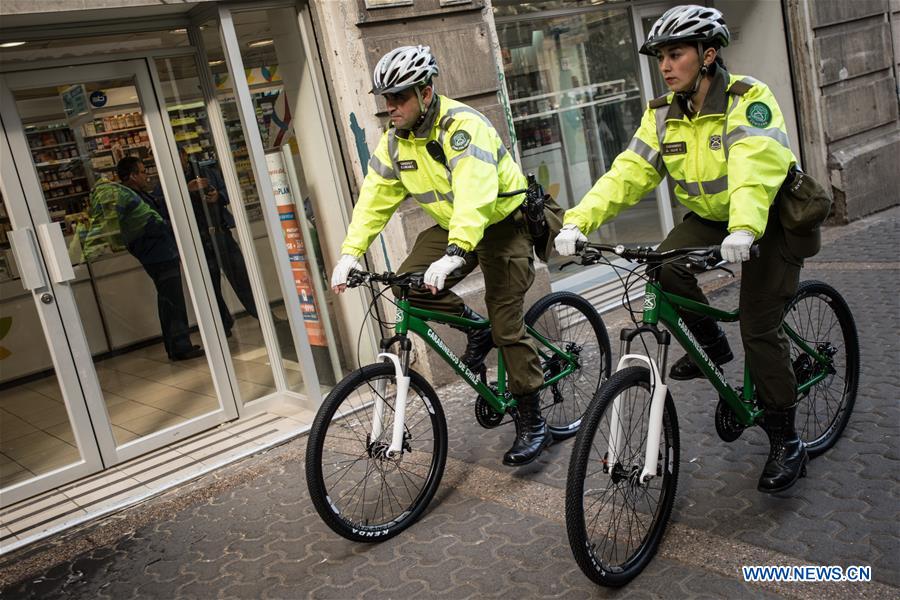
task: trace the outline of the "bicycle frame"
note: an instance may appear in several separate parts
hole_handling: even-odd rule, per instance
[[[439,323],[475,329],[486,329],[490,327],[490,323],[486,321],[474,321],[445,313],[412,307],[408,299],[398,299],[395,330],[395,337],[388,341],[392,343],[405,336],[411,331],[420,337],[476,391],[497,413],[502,414],[516,404],[515,398],[508,397],[506,386],[506,368],[502,353],[498,353],[497,392],[495,392],[460,360],[432,327],[430,323]],[[526,333],[537,341],[543,348],[560,357],[566,362],[566,367],[559,373],[545,380],[541,390],[566,377],[576,370],[577,366],[573,355],[562,350],[526,324]]]
[[[658,283],[651,281],[646,284],[642,320],[643,325],[655,326],[661,321],[680,343],[735,414],[742,425],[751,426],[763,412],[755,407],[753,402],[754,386],[749,371],[749,363],[745,362],[743,380],[743,393],[739,394],[727,381],[722,371],[708,356],[677,312],[679,308],[695,313],[709,316],[720,322],[733,322],[739,320],[739,311],[726,311],[680,296],[662,291]],[[827,363],[828,359],[814,349],[785,323],[782,323],[782,329],[800,348],[818,362]],[[821,373],[808,381],[798,383],[798,393],[803,393],[827,377],[827,373]]]
[[[397,383],[397,395],[394,421],[391,434],[391,442],[386,453],[389,458],[402,453],[405,427],[405,409],[410,380],[408,375],[409,353],[411,346],[408,336],[410,331],[418,335],[474,389],[480,394],[495,412],[503,414],[516,404],[516,400],[506,392],[506,371],[502,353],[498,354],[498,380],[496,393],[477,375],[468,368],[450,349],[429,323],[439,323],[476,329],[488,329],[491,323],[485,321],[474,321],[440,312],[411,307],[408,298],[402,297],[396,300],[397,310],[396,314],[395,335],[381,342],[382,351],[377,357],[389,360],[394,364]],[[566,366],[558,373],[545,380],[540,390],[553,384],[574,372],[578,365],[573,355],[562,350],[526,324],[526,332],[552,353],[565,361]],[[382,435],[384,422],[384,389],[377,389],[375,401],[371,438],[376,439]],[[400,355],[386,351],[394,344],[401,342]]]

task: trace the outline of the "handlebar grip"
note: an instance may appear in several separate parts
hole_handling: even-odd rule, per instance
[[[750,254],[751,258],[758,258],[760,255],[760,247],[759,243],[754,242],[750,248]],[[723,260],[721,253],[721,246],[715,246],[711,248],[712,252],[712,257],[719,261]]]

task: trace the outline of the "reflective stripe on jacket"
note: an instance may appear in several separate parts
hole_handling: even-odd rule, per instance
[[[343,254],[358,256],[363,254],[403,200],[411,196],[438,224],[449,232],[448,242],[468,251],[472,251],[481,239],[485,228],[504,219],[522,203],[525,194],[499,199],[497,193],[526,188],[526,180],[519,167],[505,147],[499,135],[486,117],[471,107],[443,96],[435,96],[424,123],[414,132],[392,128],[385,132],[372,158],[341,250]],[[440,144],[446,158],[446,167],[428,153],[426,145],[433,140]]]
[[[713,78],[701,111],[692,119],[688,119],[672,93],[651,101],[629,146],[614,161],[609,171],[600,178],[577,206],[566,212],[564,223],[576,224],[583,233],[592,231],[627,207],[636,203],[659,184],[664,176],[671,178],[678,201],[703,218],[728,223],[728,231],[747,230],[760,237],[765,229],[769,209],[790,166],[797,162],[790,148],[783,116],[774,96],[765,84],[749,77],[730,75],[720,67]]]

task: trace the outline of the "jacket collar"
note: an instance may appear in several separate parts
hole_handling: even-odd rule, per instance
[[[727,90],[730,77],[727,71],[719,65],[711,80],[709,88],[701,110],[697,116],[713,115],[724,114],[727,107]],[[674,119],[679,120],[685,118],[685,111],[678,99],[677,95],[673,95],[672,101],[669,107],[666,118],[667,120]]]

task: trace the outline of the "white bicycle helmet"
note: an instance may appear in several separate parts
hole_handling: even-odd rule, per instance
[[[640,53],[650,56],[657,56],[659,47],[664,45],[681,42],[694,42],[718,48],[727,46],[730,41],[730,32],[721,12],[717,9],[694,5],[683,5],[669,9],[655,22],[650,31],[646,41],[640,49]]]
[[[402,46],[390,51],[379,60],[373,72],[373,86],[372,93],[378,94],[395,93],[427,82],[433,77],[439,74],[437,63],[428,46]]]

